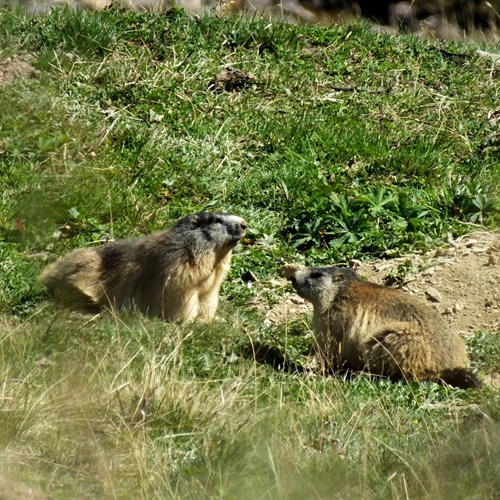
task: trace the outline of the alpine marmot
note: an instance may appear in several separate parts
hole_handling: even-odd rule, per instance
[[[197,213],[181,218],[171,229],[140,238],[114,241],[95,248],[85,248],[77,249],[49,266],[42,273],[41,280],[52,294],[65,304],[89,311],[98,310],[104,306],[120,307],[134,306],[147,315],[160,317],[169,321],[184,321],[196,318],[209,319],[215,315],[218,303],[219,289],[230,267],[232,250],[244,235],[247,227],[246,222],[238,216],[218,213]]]
[[[402,291],[361,280],[355,272],[349,269],[332,266],[297,269],[297,265],[284,269],[283,275],[288,278],[299,295],[313,304],[313,323],[316,341],[316,355],[323,370],[337,370],[343,368],[366,370],[370,373],[397,379],[444,382],[461,388],[480,387],[480,382],[474,374],[466,369],[468,357],[464,342],[458,335],[450,331],[444,321],[434,309]]]

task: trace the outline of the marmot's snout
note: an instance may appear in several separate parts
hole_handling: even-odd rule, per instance
[[[305,283],[303,277],[301,280],[300,271],[302,270],[295,270],[295,271],[287,273],[286,276],[285,276],[297,293],[298,293],[301,297],[303,292],[302,290],[304,287]]]
[[[300,287],[300,285],[299,281],[297,277],[297,272],[292,273],[294,274],[289,275],[287,279],[289,280],[294,289],[298,292]]]
[[[297,278],[296,274],[300,271],[304,269],[305,269],[303,265],[299,264],[288,264],[283,268],[281,272],[281,276],[285,278],[290,281],[291,281],[292,285],[296,284],[297,282]]]
[[[241,238],[242,237],[245,235],[248,226],[244,219],[241,219],[239,223],[236,226],[237,231]]]
[[[233,238],[236,243],[245,236],[248,225],[244,219],[235,216],[236,220],[231,224],[229,225],[228,229],[229,233]]]

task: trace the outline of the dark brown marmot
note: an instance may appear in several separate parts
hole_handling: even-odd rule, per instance
[[[317,354],[323,370],[346,368],[365,371],[390,378],[423,381],[441,381],[460,388],[477,387],[481,385],[476,376],[467,369],[468,357],[464,342],[458,335],[450,331],[437,311],[402,291],[364,281],[352,270],[333,266],[297,269],[297,266],[290,266],[283,271],[283,275],[288,278],[299,295],[314,305],[313,317]]]

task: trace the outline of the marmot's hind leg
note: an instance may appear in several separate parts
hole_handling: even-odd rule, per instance
[[[41,280],[48,289],[49,293],[66,305],[72,305],[80,309],[90,312],[98,311],[103,302],[102,300],[105,296],[104,289],[99,280],[100,276],[100,261],[98,255],[93,250],[87,249],[81,249],[73,252],[66,257],[50,265],[42,274]]]
[[[403,378],[407,380],[438,380],[438,367],[434,365],[432,353],[428,341],[418,328],[407,323],[397,323],[388,325],[378,332],[364,345],[369,372],[394,378]]]

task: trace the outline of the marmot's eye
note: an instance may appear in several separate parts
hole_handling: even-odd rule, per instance
[[[314,272],[312,272],[310,276],[312,280],[313,279],[319,279],[325,276],[326,275],[322,272],[316,271]]]

